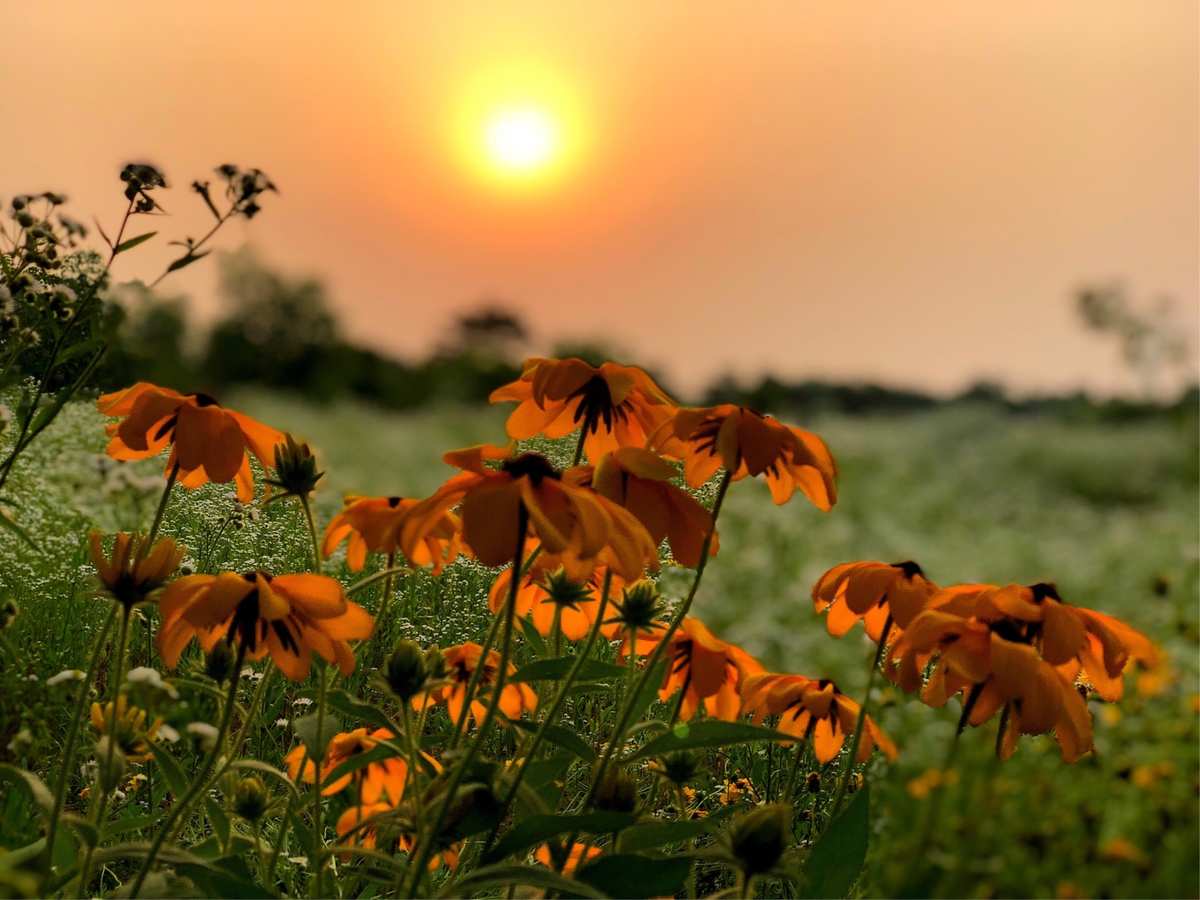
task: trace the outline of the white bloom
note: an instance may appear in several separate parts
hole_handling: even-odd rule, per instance
[[[46,680],[46,686],[53,687],[65,682],[76,681],[81,681],[85,678],[86,672],[76,669],[65,669]]]
[[[206,750],[211,750],[215,744],[219,733],[217,728],[209,723],[201,722],[191,722],[186,727],[186,732],[198,741],[201,747]]]
[[[306,707],[310,705],[314,702],[311,698],[301,697],[293,701],[293,707]]]
[[[170,743],[175,743],[179,741],[180,737],[178,731],[168,724],[161,724],[158,729],[157,736],[160,740]]]

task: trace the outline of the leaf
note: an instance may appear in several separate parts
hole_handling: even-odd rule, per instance
[[[577,870],[575,874],[576,879],[586,883],[611,897],[639,898],[673,896],[683,884],[694,862],[690,857],[649,857],[631,854],[620,853],[603,855]]]
[[[257,884],[244,859],[237,856],[225,856],[213,860],[205,864],[186,864],[177,866],[177,870],[188,878],[209,897],[270,898],[275,895]]]
[[[317,746],[319,740],[317,735],[320,713],[314,712],[293,720],[293,730],[302,743],[308,747],[310,759],[320,760],[324,758],[327,745],[334,735],[341,730],[340,726],[335,717],[326,714],[321,725],[320,746]]]
[[[652,740],[626,758],[626,762],[650,756],[657,756],[682,750],[717,747],[759,741],[795,741],[794,737],[775,730],[740,722],[730,722],[714,719],[706,719],[689,725],[686,730],[671,731]]]
[[[99,233],[106,244],[111,249],[113,245],[111,240],[104,230],[98,218],[93,217],[93,220]]]
[[[573,754],[586,762],[591,762],[595,760],[595,751],[577,733],[565,727],[558,725],[551,725],[546,728],[543,736],[545,740]],[[535,723],[522,720],[509,720],[511,725],[517,729],[531,733],[536,732],[539,726]]]
[[[867,854],[869,827],[869,791],[866,785],[854,795],[848,807],[831,823],[820,837],[809,855],[804,868],[804,880],[799,896],[803,898],[846,897],[861,872]]]
[[[485,864],[497,862],[512,854],[540,844],[559,834],[580,832],[595,833],[607,833],[619,831],[632,825],[636,820],[632,814],[613,812],[596,812],[578,815],[543,814],[531,816],[516,824],[480,861]]]
[[[635,852],[657,848],[665,845],[685,842],[715,830],[732,811],[732,807],[726,807],[704,818],[678,821],[652,822],[635,825],[623,832],[618,845],[621,852]]]
[[[548,655],[547,647],[544,639],[536,629],[531,620],[527,617],[523,617],[518,620],[530,649],[535,657],[543,658]]]
[[[634,698],[632,711],[628,721],[633,722],[639,721],[646,711],[658,697],[658,692],[668,661],[664,658],[656,666],[654,671],[646,678],[638,695]]]
[[[148,745],[160,770],[170,789],[176,797],[181,797],[188,791],[190,784],[189,780],[179,763],[165,748],[154,742],[149,742]]]
[[[166,272],[168,273],[176,271],[190,265],[208,255],[211,251],[206,250],[199,253],[191,253],[190,251],[183,256],[173,261],[167,268]]]
[[[77,834],[87,846],[98,846],[100,839],[100,832],[96,825],[79,815],[73,813],[65,812],[60,814],[60,821],[70,826],[68,829],[58,829],[58,834],[65,832]]]
[[[385,713],[375,705],[357,698],[341,689],[337,689],[328,692],[326,701],[328,706],[345,715],[350,720],[360,720],[396,733],[400,731]]]
[[[228,815],[219,801],[210,796],[205,798],[205,807],[214,832],[222,846],[228,843],[231,825]]]
[[[509,683],[540,681],[558,681],[564,679],[576,662],[576,657],[559,657],[547,659],[540,659],[525,665],[509,678]],[[627,671],[625,667],[590,659],[584,662],[577,677],[578,681],[616,680],[627,677]]]
[[[158,233],[155,231],[136,236],[124,241],[116,246],[113,251],[114,256],[131,249],[154,237]]]
[[[53,794],[41,779],[33,773],[10,764],[0,763],[0,779],[22,786],[34,802],[41,810],[43,814],[48,816],[53,810],[55,803]]]
[[[437,896],[444,897],[477,896],[492,888],[506,888],[516,884],[526,885],[571,896],[603,898],[604,894],[579,881],[565,877],[546,867],[523,865],[502,865],[482,867],[459,879],[451,879]]]

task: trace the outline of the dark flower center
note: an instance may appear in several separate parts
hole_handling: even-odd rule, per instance
[[[192,395],[196,406],[201,407],[216,406],[220,406],[220,403],[210,395],[203,393],[196,393]]]
[[[542,480],[548,478],[556,480],[560,479],[560,474],[548,460],[540,454],[534,453],[525,453],[514,458],[504,461],[500,469],[514,478],[527,477],[535,486],[540,484]]]
[[[1048,598],[1061,602],[1062,601],[1056,587],[1053,583],[1037,583],[1030,586],[1034,602],[1039,604]]]
[[[892,563],[893,568],[901,569],[906,578],[911,579],[918,575],[924,577],[924,573],[920,565],[913,561],[909,560],[907,561]]]
[[[570,396],[579,398],[579,403],[574,414],[574,423],[581,424],[584,433],[595,433],[599,430],[600,422],[603,421],[605,431],[611,431],[615,420],[624,421],[629,413],[623,408],[624,404],[614,405],[608,382],[601,376],[595,375]]]

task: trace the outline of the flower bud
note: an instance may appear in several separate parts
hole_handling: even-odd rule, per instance
[[[696,755],[685,751],[665,755],[659,762],[659,773],[669,781],[678,786],[682,786],[695,777],[699,767]]]
[[[580,603],[590,599],[591,591],[587,583],[573,580],[566,574],[565,569],[561,568],[547,574],[544,579],[543,586],[548,596],[548,600],[559,607],[577,609]]]
[[[236,661],[235,652],[228,640],[220,640],[207,655],[205,665],[205,673],[219,684],[226,682],[232,674]]]
[[[267,482],[280,488],[288,495],[307,498],[314,490],[318,482],[324,475],[316,469],[316,460],[307,444],[296,442],[291,434],[285,434],[285,441],[275,446],[274,451],[275,477]]]
[[[104,735],[96,742],[96,755],[98,763],[97,775],[100,785],[105,792],[112,792],[119,786],[127,768],[127,763],[125,755],[118,745],[110,746],[110,736]],[[111,752],[111,761],[108,757]]]
[[[755,809],[738,819],[731,828],[730,837],[731,851],[746,875],[757,875],[770,871],[780,860],[790,840],[791,832],[791,808],[783,804],[769,804]]]
[[[631,813],[636,808],[638,797],[637,783],[626,773],[620,769],[607,771],[597,787],[594,804],[598,810]]]
[[[806,777],[806,788],[809,793],[815,794],[820,792],[821,788],[821,779],[820,774],[814,771],[809,773]]]
[[[386,683],[390,691],[403,702],[407,702],[421,691],[425,684],[428,676],[425,653],[415,641],[406,639],[399,641],[385,662],[384,673]]]
[[[236,786],[234,792],[233,804],[236,814],[251,823],[255,823],[265,814],[269,801],[269,795],[263,780],[256,775],[252,775],[241,779]]]
[[[654,628],[664,612],[664,606],[656,585],[648,579],[643,579],[626,588],[623,593],[622,602],[618,604],[620,614],[615,620],[625,628],[646,631]]]

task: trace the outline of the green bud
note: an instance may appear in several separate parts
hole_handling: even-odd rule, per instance
[[[297,442],[290,433],[285,435],[285,441],[274,447],[275,478],[267,479],[269,483],[282,489],[286,494],[301,497],[308,497],[314,490],[323,473],[316,470],[316,460],[307,444]]]
[[[682,786],[693,779],[697,774],[699,766],[699,761],[695,754],[685,751],[681,751],[663,756],[659,762],[659,771],[662,776],[677,786]]]
[[[251,823],[257,822],[265,813],[269,804],[269,795],[263,780],[255,775],[240,779],[234,790],[233,806],[236,814]]]
[[[656,585],[648,579],[643,579],[626,588],[623,593],[623,600],[618,605],[619,615],[610,621],[618,622],[626,629],[635,629],[639,631],[647,631],[657,626],[658,620],[663,616],[665,609]]]
[[[426,665],[426,655],[415,641],[406,639],[399,641],[386,661],[384,668],[384,678],[390,691],[403,702],[407,702],[421,691],[427,681],[428,673]]]
[[[560,607],[576,609],[580,603],[591,598],[591,587],[585,582],[581,582],[570,579],[567,575],[565,569],[560,568],[546,575],[542,585],[552,603]]]
[[[597,787],[594,805],[599,810],[630,813],[636,809],[638,798],[638,787],[633,778],[620,769],[609,769]]]
[[[232,675],[236,659],[235,652],[228,640],[220,640],[206,656],[205,673],[219,684],[226,682]]]
[[[791,836],[791,808],[783,804],[770,804],[759,807],[740,817],[731,827],[730,842],[732,853],[745,873],[752,876],[770,871],[779,861],[787,847]]]

